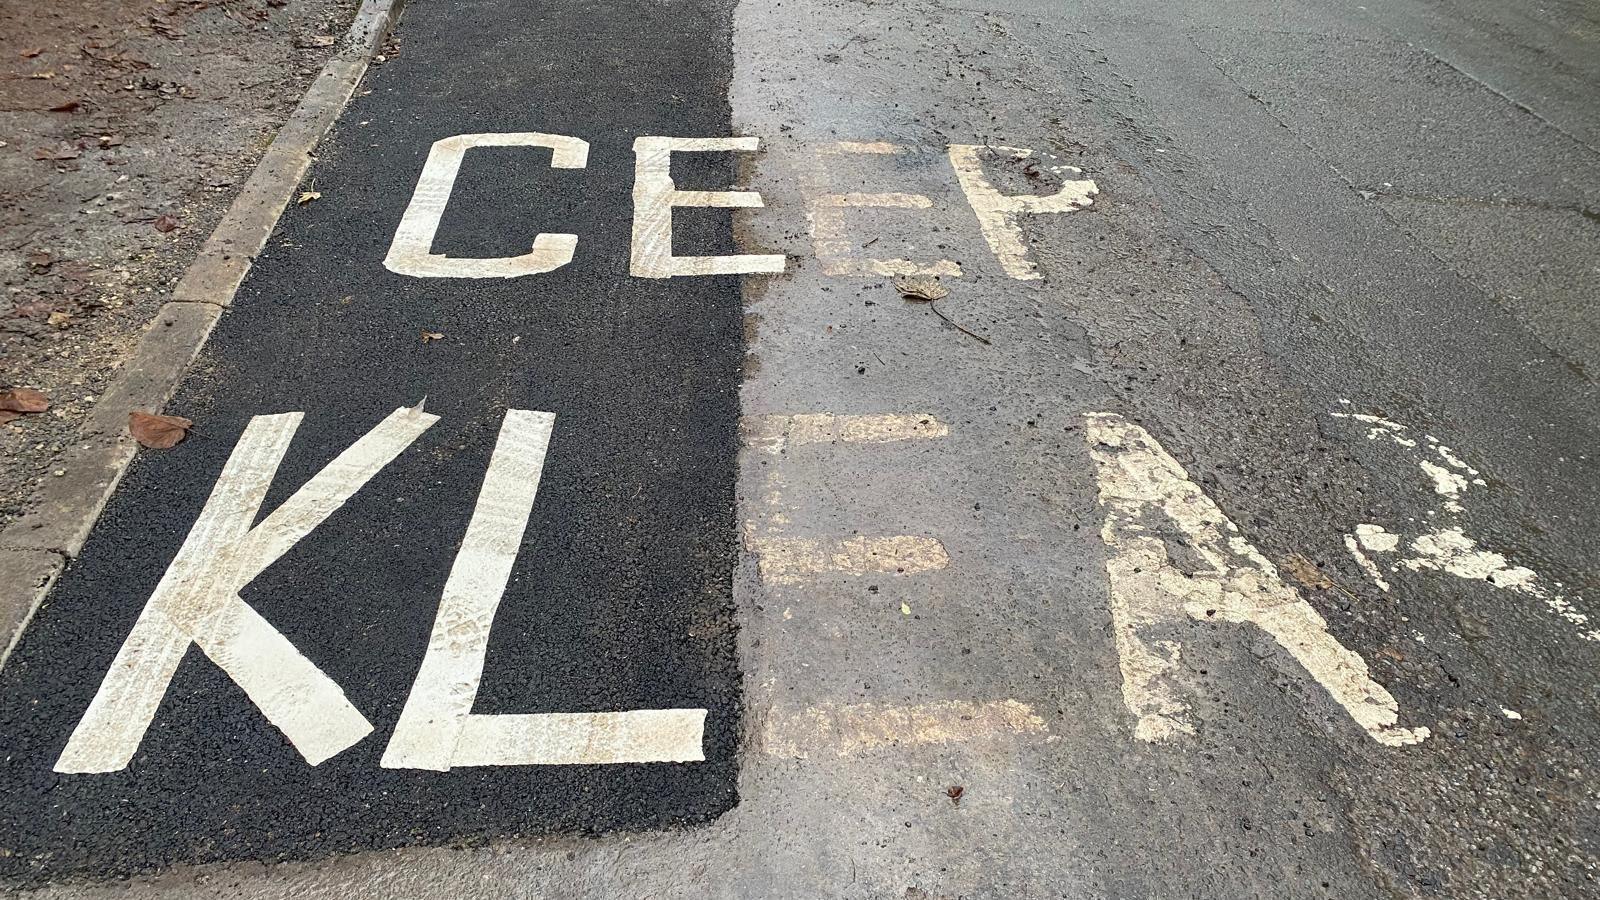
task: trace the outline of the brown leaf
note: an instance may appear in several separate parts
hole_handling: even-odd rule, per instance
[[[1309,589],[1326,590],[1334,586],[1331,580],[1311,561],[1299,553],[1293,553],[1283,560],[1283,569],[1296,581]]]
[[[52,112],[72,112],[78,109],[81,105],[81,101],[73,99],[58,104],[48,108]]]
[[[304,205],[313,201],[321,198],[321,193],[316,191],[307,191],[300,194],[297,200],[297,205]]]
[[[441,340],[446,336],[442,333],[423,330],[420,333],[422,342],[426,343],[433,341]]]
[[[164,233],[168,233],[176,229],[179,224],[178,220],[172,215],[163,213],[154,220],[153,226],[159,232]]]
[[[0,425],[6,424],[20,417],[21,413],[8,410],[0,410]]]
[[[47,325],[64,328],[71,324],[73,318],[70,313],[62,311],[54,311],[49,314],[47,321]]]
[[[18,387],[0,390],[0,410],[4,410],[19,413],[38,413],[49,409],[49,399],[41,392],[35,389]]]
[[[80,148],[68,143],[62,143],[54,148],[43,147],[35,149],[32,155],[35,160],[66,160],[77,159],[81,154]]]
[[[120,135],[101,135],[98,140],[99,146],[103,149],[107,149],[120,146],[124,143],[124,138]]]
[[[145,447],[155,449],[169,449],[183,440],[193,424],[191,420],[183,417],[151,414],[140,411],[132,411],[129,417],[129,431],[136,441]]]
[[[298,43],[300,47],[307,48],[324,48],[333,46],[336,42],[336,38],[331,35],[310,35],[302,38]]]
[[[945,793],[951,800],[953,804],[959,804],[964,794],[964,786],[958,785],[952,785],[946,789]]]
[[[42,48],[28,48],[21,51],[19,55],[23,58],[34,58],[38,56],[43,52]]]
[[[901,276],[894,280],[895,287],[905,299],[923,302],[932,302],[946,297],[949,292],[936,278],[928,276]]]
[[[31,250],[26,255],[27,262],[30,266],[41,270],[49,268],[55,261],[53,256],[49,250]]]

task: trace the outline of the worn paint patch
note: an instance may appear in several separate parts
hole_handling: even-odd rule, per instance
[[[1047,734],[1046,721],[1028,705],[1013,699],[981,703],[946,701],[900,706],[873,703],[815,706],[788,713],[773,713],[764,730],[764,751],[771,756],[800,759],[816,756],[851,756],[885,748],[898,748],[1014,738],[1019,735]]]
[[[1576,628],[1583,639],[1600,642],[1600,628],[1593,627],[1591,616],[1584,612],[1553,583],[1529,567],[1512,564],[1504,554],[1481,546],[1460,524],[1465,498],[1476,488],[1488,486],[1480,471],[1468,464],[1460,454],[1431,434],[1416,435],[1408,426],[1369,414],[1334,412],[1332,417],[1356,421],[1368,426],[1366,437],[1374,441],[1387,441],[1404,451],[1442,502],[1439,509],[1429,511],[1427,518],[1434,525],[1428,530],[1408,536],[1387,531],[1381,524],[1361,523],[1356,527],[1354,543],[1347,538],[1347,545],[1374,583],[1385,591],[1390,588],[1383,575],[1385,564],[1389,571],[1436,572],[1478,582],[1538,599],[1552,612]],[[1381,556],[1373,560],[1367,553]],[[1394,559],[1381,559],[1394,553]]]
[[[821,145],[817,150],[813,166],[803,172],[808,199],[806,212],[816,256],[824,273],[831,276],[886,277],[913,275],[940,277],[960,277],[963,271],[957,262],[947,259],[919,262],[904,258],[881,258],[861,255],[857,252],[863,242],[850,233],[844,211],[854,208],[925,210],[933,207],[931,199],[923,195],[905,192],[831,192],[829,186],[833,173],[832,159],[846,155],[888,155],[906,152],[906,148],[886,142],[859,142],[845,141]]]
[[[1134,736],[1145,741],[1165,741],[1196,732],[1180,677],[1181,642],[1173,637],[1185,619],[1253,624],[1271,637],[1377,742],[1395,747],[1426,739],[1429,729],[1399,727],[1397,701],[1370,677],[1366,662],[1329,633],[1326,621],[1279,574],[1275,566],[1240,534],[1239,530],[1146,430],[1114,414],[1089,414],[1086,438],[1097,469],[1112,617],[1123,677],[1123,700],[1137,719]],[[1188,559],[1174,561],[1169,552],[1169,538],[1184,543]]]
[[[948,426],[930,414],[889,414],[837,415],[826,413],[748,416],[741,419],[741,433],[747,446],[775,453],[780,452],[788,446],[838,442],[873,444],[946,437],[949,433]]]
[[[1386,592],[1390,591],[1390,585],[1383,577],[1381,571],[1371,557],[1365,553],[1357,536],[1350,534],[1345,534],[1343,539],[1348,551],[1357,563],[1380,590]]]
[[[1052,213],[1066,213],[1090,206],[1099,190],[1094,180],[1077,178],[1067,179],[1057,194],[1047,196],[1001,194],[985,174],[982,161],[985,155],[1000,153],[1019,159],[1031,156],[1033,151],[1023,148],[956,144],[949,147],[947,153],[960,185],[972,208],[987,243],[1006,274],[1018,280],[1039,280],[1043,278],[1028,250],[1021,224],[1024,216]],[[1082,175],[1081,171],[1071,168],[1071,175]]]
[[[949,557],[942,543],[934,538],[906,535],[862,536],[843,539],[776,538],[758,539],[750,542],[750,549],[757,554],[759,571],[763,581],[770,584],[789,584],[807,578],[830,574],[860,575],[875,574],[907,575],[943,569],[949,566]]]

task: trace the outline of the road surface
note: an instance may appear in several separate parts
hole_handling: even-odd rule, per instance
[[[1576,897],[1600,895],[1600,405],[1600,8],[1577,1],[1510,10],[1498,4],[1015,2],[412,0],[396,32],[402,52],[367,74],[292,204],[167,410],[196,421],[188,441],[138,455],[91,535],[0,669],[0,874],[40,897]]]

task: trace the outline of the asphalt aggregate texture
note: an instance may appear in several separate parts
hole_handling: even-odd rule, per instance
[[[636,829],[705,821],[733,805],[739,695],[731,604],[736,388],[742,356],[739,282],[733,277],[651,280],[627,277],[635,135],[728,133],[729,7],[706,2],[689,15],[645,6],[628,18],[606,14],[606,4],[562,3],[531,19],[519,3],[422,4],[409,12],[407,52],[371,71],[309,176],[321,199],[291,207],[169,410],[195,420],[193,435],[173,451],[141,453],[80,557],[40,611],[3,672],[5,875],[15,878],[129,873],[184,862],[302,857],[363,848],[464,841],[564,830]],[[241,595],[338,683],[378,730],[354,748],[311,768],[222,671],[191,647],[132,765],[117,774],[57,776],[50,767],[197,513],[250,416],[301,410],[306,415],[262,509],[268,512],[392,410],[422,402],[442,419]],[[705,761],[691,764],[458,768],[447,773],[382,770],[377,761],[419,667],[443,588],[506,408],[547,411],[557,415],[536,505],[494,627],[475,712],[488,714],[705,707]],[[580,234],[575,261],[542,280],[421,280],[387,273],[380,261],[399,219],[432,142],[456,134],[538,128],[590,141],[587,170],[551,170],[549,152],[483,149],[468,156],[435,247],[453,256],[517,255],[540,230]],[[705,253],[734,251],[727,214],[679,217],[677,241]],[[674,161],[679,187],[717,189],[734,183],[727,154],[687,154]]]
[[[1217,4],[772,0],[474,5],[415,0],[400,28],[402,55],[369,78],[307,185],[323,197],[291,212],[173,409],[199,424],[179,451],[141,456],[94,537],[2,673],[5,815],[14,878],[150,869],[201,859],[319,857],[299,862],[185,867],[107,887],[76,880],[42,897],[475,897],[848,898],[1577,898],[1600,894],[1597,703],[1600,407],[1596,402],[1600,68],[1594,5],[1254,0]],[[380,729],[357,748],[309,770],[203,659],[186,663],[140,756],[124,776],[55,777],[47,769],[249,414],[302,408],[308,415],[269,507],[383,414],[421,398],[445,419],[245,595],[333,674]],[[555,442],[512,590],[500,612],[480,712],[703,704],[712,710],[705,765],[400,776],[377,768],[505,406],[557,412]],[[1109,412],[1145,430],[1393,697],[1401,726],[1429,730],[1420,744],[1381,745],[1263,628],[1188,616],[1165,631],[1194,733],[1155,743],[1137,736],[1117,630],[1099,471],[1084,422]],[[438,248],[460,255],[520,254],[539,230],[580,235],[576,262],[550,275],[466,284],[388,276],[378,264],[429,143],[445,135],[498,130],[567,133],[593,143],[588,170],[551,171],[542,152],[473,151],[444,220]],[[764,209],[681,212],[678,246],[790,256],[782,276],[651,281],[627,277],[633,137],[758,135],[761,153],[681,155],[678,187],[759,189]],[[1020,219],[1039,280],[1014,279],[1001,268],[948,159],[952,144],[972,145],[1001,192],[1048,194],[1074,166],[1099,187],[1092,208]],[[938,420],[944,432],[900,441],[828,440],[736,449],[733,417],[889,414]],[[832,546],[883,538],[937,543],[946,558],[915,573],[839,566],[775,578],[764,542]],[[936,308],[903,299],[890,278],[829,271],[844,257],[959,262]],[[1176,582],[1205,571],[1172,516],[1145,511]],[[835,233],[818,233],[821,193],[898,193],[888,206],[850,206]],[[150,836],[178,806],[217,827]],[[541,613],[582,594],[620,615]],[[1352,555],[1357,535],[1377,524],[1394,545]]]

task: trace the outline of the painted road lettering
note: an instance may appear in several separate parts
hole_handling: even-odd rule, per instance
[[[475,509],[448,580],[423,663],[381,764],[387,768],[418,768],[445,771],[454,766],[495,765],[612,764],[646,762],[687,762],[704,760],[701,743],[706,709],[645,710],[607,713],[472,714],[493,624],[534,504],[555,419],[549,412],[507,411]]]
[[[457,135],[433,143],[415,189],[384,260],[384,266],[395,273],[417,277],[473,278],[507,278],[553,271],[571,262],[578,239],[574,234],[537,234],[530,252],[513,258],[455,259],[431,251],[432,246],[467,151],[475,147],[534,147],[551,149],[551,169],[585,169],[590,145],[584,140],[558,135],[527,132],[523,133]]]
[[[538,234],[530,252],[516,257],[463,259],[432,252],[433,245],[467,151],[476,147],[549,147],[552,169],[584,169],[588,162],[589,144],[580,138],[534,132],[494,134],[461,134],[434,142],[383,262],[390,272],[420,278],[509,278],[553,272],[571,262],[580,237],[573,234]],[[675,255],[673,247],[672,209],[683,207],[757,209],[765,207],[759,192],[744,190],[678,190],[670,174],[673,153],[751,153],[760,149],[757,136],[689,138],[642,136],[634,140],[633,214],[629,260],[629,274],[644,278],[728,275],[768,275],[784,273],[788,257],[782,254]],[[862,277],[917,275],[961,277],[961,265],[947,258],[927,262],[857,255],[843,216],[847,209],[929,210],[933,204],[926,195],[902,191],[836,192],[829,188],[830,158],[904,154],[909,148],[882,141],[840,141],[819,146],[815,168],[804,178],[808,200],[806,213],[815,253],[827,275]],[[985,159],[1029,160],[1036,156],[1031,149],[957,144],[946,148],[949,164],[989,247],[1005,274],[1020,281],[1042,278],[1028,250],[1021,225],[1024,217],[1071,212],[1091,206],[1099,187],[1074,166],[1049,166],[1050,172],[1063,179],[1059,192],[1047,195],[1002,193],[984,172]]]
[[[66,774],[123,770],[131,760],[189,642],[194,642],[235,681],[313,767],[357,743],[374,729],[341,688],[237,596],[252,579],[306,536],[439,418],[416,409],[401,408],[347,450],[260,524],[250,527],[302,417],[299,413],[255,417],[241,437],[188,538],[132,631],[54,768]],[[453,766],[689,762],[701,760],[705,709],[634,710],[624,712],[473,715],[495,616],[534,505],[555,418],[551,413],[508,409],[473,514],[448,580],[422,665],[381,763],[384,767],[448,770]]]
[[[1188,620],[1250,624],[1270,635],[1376,742],[1396,747],[1427,739],[1429,729],[1398,727],[1399,706],[1389,692],[1371,678],[1366,662],[1329,633],[1326,622],[1279,573],[1146,430],[1113,413],[1088,415],[1086,437],[1097,469],[1113,627],[1122,670],[1124,703],[1137,718],[1135,737],[1149,742],[1164,741],[1195,733],[1181,686],[1179,625]],[[1188,550],[1176,557],[1169,549],[1169,540]]]
[[[639,137],[634,143],[636,163],[633,193],[634,207],[630,271],[634,276],[650,278],[685,276],[779,273],[786,267],[784,255],[674,256],[672,244],[672,210],[676,207],[753,208],[764,206],[760,195],[752,191],[678,191],[670,175],[672,153],[754,151],[758,149],[757,137],[702,138]]]
[[[54,767],[65,773],[108,772],[126,767],[139,745],[191,641],[239,685],[311,765],[317,765],[361,740],[373,729],[336,683],[302,655],[285,637],[238,596],[240,590],[309,534],[438,419],[420,410],[399,409],[341,454],[259,525],[251,526],[302,418],[299,412],[255,417],[239,440],[196,523],[121,648],[93,700]]]

